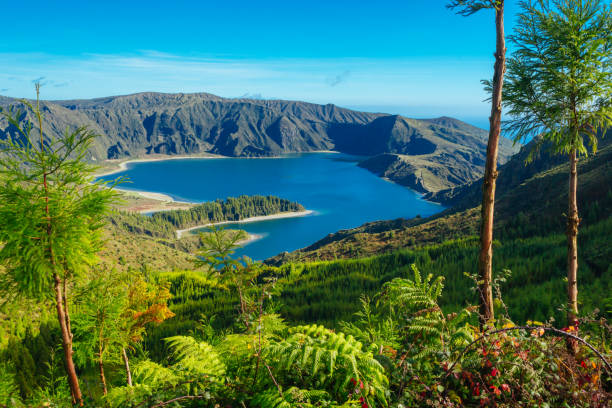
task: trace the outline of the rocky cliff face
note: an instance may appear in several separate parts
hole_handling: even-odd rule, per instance
[[[45,116],[46,131],[51,137],[70,127],[85,125],[101,136],[92,149],[92,159],[98,160],[139,157],[151,154],[194,154],[206,152],[235,157],[253,157],[322,150],[336,150],[347,153],[373,157],[363,162],[362,166],[390,179],[424,192],[436,191],[477,179],[482,174],[486,147],[487,132],[451,118],[416,120],[394,115],[367,113],[340,108],[336,106],[277,100],[228,99],[205,93],[183,94],[142,93],[131,95],[83,100],[59,101],[46,101],[42,103]],[[510,143],[504,140],[500,150],[500,159],[504,162],[513,152]],[[7,123],[0,121],[0,138],[16,132]],[[0,106],[14,105],[20,103],[15,99],[0,97]]]

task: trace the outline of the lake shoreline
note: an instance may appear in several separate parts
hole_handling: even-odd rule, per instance
[[[143,213],[153,213],[174,210],[183,210],[191,208],[201,203],[195,202],[179,201],[166,194],[146,191],[124,189],[115,187],[114,190],[122,193],[123,199],[124,202],[119,205],[119,209],[130,212]]]
[[[210,159],[229,158],[226,156],[210,154],[211,155],[150,155],[150,157],[140,157],[132,159],[110,159],[103,161],[107,164],[112,164],[110,169],[103,170],[99,173],[95,173],[94,177],[98,178],[122,172],[128,170],[127,165],[133,163],[139,163],[187,159]]]
[[[306,210],[302,211],[284,212],[262,216],[251,217],[236,221],[223,221],[214,223],[210,223],[199,225],[192,227],[184,229],[176,230],[177,239],[180,239],[184,233],[195,230],[205,228],[211,226],[223,225],[230,224],[237,224],[257,222],[278,219],[291,218],[298,217],[302,217],[314,214],[314,211],[310,210]]]
[[[205,154],[183,155],[148,155],[131,159],[132,158],[116,159],[108,159],[103,162],[112,166],[108,169],[101,169],[101,172],[93,174],[95,178],[103,177],[128,170],[127,164],[136,163],[154,162],[171,160],[194,159],[281,159],[285,156],[274,156],[250,157],[227,156],[210,153],[203,153]],[[333,150],[318,150],[316,151],[295,152],[287,153],[288,154],[328,153],[340,154],[341,152]]]

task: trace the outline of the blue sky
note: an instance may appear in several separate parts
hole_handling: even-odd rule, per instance
[[[486,10],[466,19],[445,8],[445,0],[361,1],[330,0],[290,1],[122,1],[64,0],[56,1],[3,2],[3,34],[0,38],[0,94],[17,97],[33,97],[33,81],[42,78],[44,99],[89,98],[145,91],[176,92],[208,92],[227,97],[248,96],[302,100],[318,103],[331,103],[364,110],[399,113],[415,117],[447,115],[484,122],[489,111],[479,80],[492,76],[494,41],[494,12]],[[507,0],[506,30],[510,32],[517,1]]]

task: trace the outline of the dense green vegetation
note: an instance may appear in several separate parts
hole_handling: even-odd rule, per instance
[[[26,113],[11,109],[1,114],[19,136],[0,140],[0,406],[23,407],[96,407],[361,408],[430,406],[435,407],[609,407],[612,402],[611,328],[608,322],[612,313],[612,248],[609,244],[612,229],[609,155],[584,163],[583,226],[577,236],[576,191],[571,190],[566,239],[559,224],[563,199],[553,187],[567,167],[559,166],[521,180],[499,202],[503,232],[494,243],[493,275],[489,283],[476,261],[481,238],[471,234],[477,208],[455,209],[428,221],[382,222],[383,226],[399,224],[428,235],[420,243],[410,234],[394,241],[404,244],[375,250],[376,256],[308,262],[288,262],[274,267],[234,256],[246,233],[214,227],[199,236],[201,246],[183,245],[193,270],[152,269],[145,260],[135,267],[123,258],[99,260],[109,216],[114,229],[134,238],[131,249],[150,238],[151,248],[171,247],[175,230],[209,222],[237,220],[266,213],[302,210],[300,205],[273,197],[240,197],[147,217],[117,212],[108,216],[115,194],[110,187],[93,181],[93,167],[84,161],[95,136],[82,126],[59,137],[45,137],[41,105],[24,104],[37,120],[38,137],[32,137],[33,125],[20,126]],[[602,53],[605,77],[609,78],[612,6],[598,0],[542,0],[521,3],[523,30],[535,21],[556,29],[548,46],[561,53],[552,62],[574,64],[571,51],[594,39],[596,44],[584,51]],[[568,142],[565,122],[549,138],[556,149],[571,152],[570,186],[576,187],[576,138],[610,122],[609,91],[599,90],[577,106],[571,99],[574,112],[597,99],[597,115],[572,124]],[[450,3],[470,14],[484,8],[495,8],[498,18],[503,11],[503,0],[457,0]],[[361,228],[364,234],[391,236],[377,223]],[[482,286],[491,291],[491,311],[483,310]],[[580,22],[590,15],[603,21],[594,27]],[[576,266],[580,263],[580,293],[576,299]],[[563,91],[556,98],[536,97],[553,104],[567,96]],[[568,81],[570,96],[581,78]],[[537,91],[549,91],[559,83],[553,81]],[[582,39],[584,26],[593,32]],[[563,114],[551,120],[566,122]],[[567,315],[568,324],[558,324]]]
[[[162,220],[156,219],[146,215],[138,213],[119,210],[113,210],[109,216],[109,224],[116,226],[120,229],[132,234],[145,235],[158,238],[172,239],[176,237],[176,228],[171,224]]]
[[[197,205],[191,208],[183,210],[172,210],[156,212],[150,216],[141,214],[122,211],[114,211],[110,216],[111,223],[129,232],[162,238],[171,239],[176,237],[176,230],[189,228],[210,223],[233,221],[238,221],[248,218],[286,212],[305,211],[304,207],[298,203],[272,196],[248,196],[244,195],[236,198],[231,197],[224,200],[218,200]]]
[[[478,405],[486,402],[509,406],[550,403],[554,406],[592,406],[593,398],[603,407],[610,401],[599,379],[606,374],[600,360],[586,349],[580,349],[580,364],[565,353],[565,345],[558,336],[541,337],[540,326],[510,333],[493,334],[464,352],[465,347],[480,336],[473,307],[469,306],[474,282],[460,272],[461,266],[452,269],[447,278],[418,271],[452,267],[453,263],[471,268],[478,242],[467,239],[415,251],[405,251],[373,258],[293,265],[270,269],[238,262],[231,258],[232,237],[219,236],[218,242],[227,244],[206,247],[219,273],[211,274],[203,271],[154,273],[145,271],[144,277],[151,282],[168,282],[172,296],[170,309],[175,315],[156,328],[149,326],[144,345],[130,352],[134,385],[128,386],[119,361],[107,360],[107,381],[112,386],[104,400],[112,406],[150,406],[175,398],[193,399],[206,406],[222,402],[232,405],[242,400],[247,407],[276,406],[283,401],[302,406],[386,406],[391,400],[412,406],[430,405],[427,401],[446,401],[444,406]],[[558,242],[562,235],[499,246],[497,253],[518,254],[513,262],[527,267],[507,281],[498,278],[493,285],[505,295],[497,300],[498,330],[513,330],[516,320],[506,313],[524,315],[527,308],[540,306],[543,317],[549,315],[551,305],[564,303],[563,280],[528,273],[535,269],[563,268],[563,248]],[[44,323],[36,333],[26,332],[21,341],[12,340],[4,356],[14,377],[12,384],[25,398],[51,400],[62,398],[62,380],[55,386],[48,381],[61,371],[53,345],[60,331]],[[593,285],[583,285],[588,293],[583,310],[602,303],[597,300],[610,294],[611,271],[608,265],[602,276],[594,277]],[[612,219],[586,230],[581,244],[585,251],[599,251],[612,224]],[[591,334],[589,340],[607,353],[609,333],[586,317],[581,331]],[[102,399],[95,371],[82,366],[85,394],[92,401]],[[326,321],[334,330],[307,321]],[[538,253],[544,256],[532,262],[524,260]],[[42,370],[33,361],[48,362]],[[47,394],[41,395],[36,386],[42,386]],[[532,280],[527,286],[517,280]]]
[[[267,268],[261,275],[278,277],[277,285],[280,291],[275,308],[287,321],[299,324],[316,323],[338,328],[338,323],[349,319],[359,308],[357,300],[361,294],[373,296],[385,282],[411,273],[409,266],[414,263],[422,272],[445,276],[446,289],[439,302],[447,312],[456,311],[476,301],[472,280],[464,275],[476,273],[473,260],[477,253],[478,243],[475,238],[467,238],[411,250],[403,250],[372,257],[331,261],[287,264],[279,268]],[[494,268],[497,276],[502,270],[509,270],[512,274],[501,287],[511,317],[514,321],[523,323],[530,319],[544,321],[552,317],[559,321],[563,320],[562,306],[564,302],[564,272],[566,260],[563,233],[525,239],[519,238],[495,243],[496,257]],[[147,341],[149,351],[160,358],[163,354],[161,339],[174,333],[188,333],[203,316],[213,317],[216,328],[226,328],[232,325],[237,303],[237,294],[223,290],[196,272],[168,272],[157,275],[158,279],[168,281],[173,295],[170,308],[177,316],[151,331]],[[580,236],[582,270],[580,300],[587,313],[602,307],[598,302],[612,294],[612,249],[608,244],[612,223],[610,217],[587,228]]]

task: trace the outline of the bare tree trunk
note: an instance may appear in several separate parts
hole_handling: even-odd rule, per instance
[[[483,178],[483,194],[481,211],[480,251],[478,261],[479,301],[480,323],[481,327],[494,318],[494,310],[492,288],[492,254],[494,205],[496,185],[498,148],[501,130],[502,96],[503,80],[505,69],[505,52],[506,54],[504,27],[504,1],[501,0],[495,10],[496,34],[496,47],[494,71],[491,116],[484,177]]]
[[[132,386],[132,379],[130,367],[128,358],[127,353],[125,348],[122,348],[122,356],[124,363],[126,371],[127,377],[127,382],[128,386]]]
[[[65,362],[69,385],[71,390],[73,404],[78,404],[79,406],[83,406],[83,401],[74,364],[72,357],[73,352],[72,347],[72,335],[68,329],[66,322],[67,322],[67,310],[64,309],[64,302],[62,294],[62,286],[60,277],[56,274],[54,276],[55,285],[54,283],[56,306],[62,337],[62,344],[64,352]]]
[[[567,257],[568,303],[567,320],[568,326],[573,326],[577,327],[577,318],[578,310],[577,295],[578,291],[577,286],[578,254],[577,237],[580,220],[578,215],[577,196],[577,154],[574,148],[570,153],[570,169],[567,226],[567,238],[568,246]],[[574,340],[568,338],[567,345],[570,352],[574,354],[578,352],[578,343]]]
[[[98,358],[99,372],[103,391],[103,395],[107,395],[108,392],[107,387],[104,370],[103,361],[103,354],[104,354],[102,341],[103,335],[103,324],[101,324],[99,331],[99,341],[98,345],[99,347],[98,354]]]
[[[100,377],[102,385],[103,391],[103,395],[105,395],[106,396],[108,392],[107,387],[104,370],[102,358],[99,358],[98,361]]]
[[[63,294],[62,292],[64,306],[66,323],[67,329],[72,340],[73,336],[71,329],[71,323],[69,314],[68,309],[67,301],[68,297],[67,295],[67,291],[66,276],[63,280]],[[66,268],[64,264],[64,269],[66,272]]]

